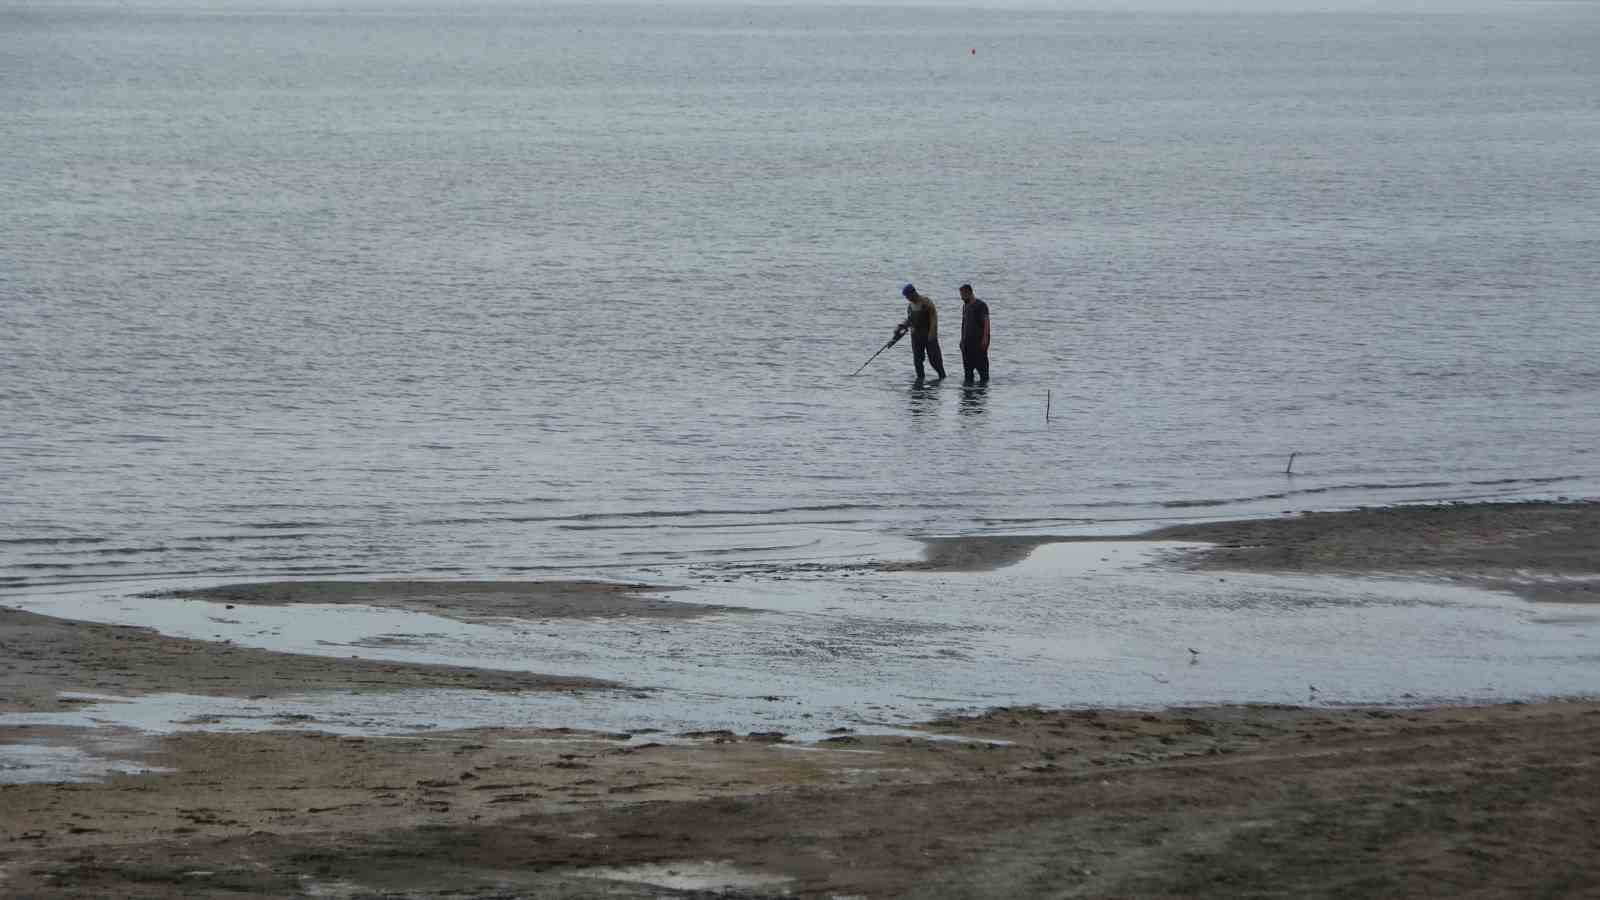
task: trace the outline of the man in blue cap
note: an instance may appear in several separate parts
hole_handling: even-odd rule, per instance
[[[902,290],[902,295],[908,301],[907,318],[896,327],[896,335],[909,330],[911,335],[914,365],[918,384],[925,379],[924,356],[938,374],[937,380],[943,380],[946,376],[937,335],[937,315],[935,306],[930,299],[916,291],[913,284],[907,283]]]

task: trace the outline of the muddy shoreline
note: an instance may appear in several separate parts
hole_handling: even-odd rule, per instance
[[[141,758],[172,773],[115,776],[89,785],[0,785],[0,884],[15,897],[331,896],[428,898],[907,897],[1039,896],[1102,897],[1583,896],[1600,878],[1593,800],[1600,790],[1600,702],[1555,703],[1427,710],[1321,710],[1267,707],[1176,709],[1155,713],[1010,709],[929,724],[929,737],[951,732],[979,739],[959,742],[842,734],[812,749],[787,747],[768,735],[707,735],[691,745],[511,729],[386,739],[341,738],[315,733],[183,734],[156,741]],[[670,890],[661,873],[708,867],[718,891]]]
[[[234,584],[203,588],[155,592],[138,595],[142,597],[188,599],[224,604],[279,606],[295,604],[349,604],[407,609],[475,623],[504,618],[541,619],[642,617],[658,619],[688,619],[727,611],[731,608],[675,601],[655,595],[678,589],[651,585],[585,581],[530,581],[450,582],[411,580],[374,581],[301,581]]]
[[[1121,541],[1180,541],[1213,545],[1183,553],[1178,563],[1195,570],[1437,578],[1469,586],[1512,592],[1534,601],[1600,603],[1600,502],[1520,502],[1516,503],[1456,503],[1308,513],[1292,517],[1175,525],[1119,537],[984,536],[925,539],[926,555],[922,560],[884,563],[885,571],[973,572],[1001,568],[1021,560],[1038,547],[1051,543]]]
[[[1404,576],[1420,575],[1516,593],[1530,600],[1600,603],[1600,503],[1527,503],[1426,505],[1305,514],[1291,518],[1172,526],[1141,535],[1142,539],[1209,542],[1216,546],[1186,555],[1185,563],[1198,569]]]
[[[1600,881],[1600,839],[1593,798],[1600,795],[1600,700],[1576,700],[1475,707],[1356,709],[1243,706],[1142,711],[1005,709],[926,723],[917,734],[887,737],[838,729],[816,744],[769,733],[601,734],[516,726],[381,737],[339,736],[304,730],[166,734],[37,725],[0,725],[0,743],[44,749],[72,743],[142,772],[80,783],[0,784],[0,894],[30,897],[561,897],[1384,896],[1579,896]],[[1427,577],[1511,589],[1536,600],[1588,600],[1588,579],[1600,572],[1600,504],[1453,504],[1166,528],[1139,538],[1212,542],[1180,560],[1193,569]],[[284,654],[160,635],[148,629],[76,622],[0,607],[0,713],[71,708],[61,692],[133,695],[170,692],[241,697],[462,688],[603,695],[618,684],[521,672]],[[193,595],[218,604],[366,603],[473,620],[570,617],[687,620],[737,610],[654,597],[655,587],[574,582],[524,583],[327,582],[231,586]],[[883,563],[887,571],[981,571],[1017,561],[1050,537],[935,540],[924,561]]]
[[[216,642],[166,636],[147,628],[72,621],[0,606],[0,712],[54,712],[74,705],[58,696],[63,692],[125,696],[168,693],[208,696],[259,697],[331,691],[381,691],[423,689],[461,689],[507,691],[563,691],[615,689],[619,685],[602,680],[489,669],[280,653]]]

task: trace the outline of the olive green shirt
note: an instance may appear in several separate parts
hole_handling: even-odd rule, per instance
[[[932,301],[926,298],[921,298],[908,304],[906,323],[914,337],[925,338],[937,335],[937,317],[935,305]]]

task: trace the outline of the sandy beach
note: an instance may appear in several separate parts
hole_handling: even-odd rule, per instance
[[[621,696],[648,707],[660,695],[655,684],[512,669],[363,658],[377,646],[320,655],[287,653],[0,607],[0,757],[21,772],[36,755],[94,759],[101,770],[88,776],[0,783],[0,894],[23,897],[465,897],[1584,896],[1600,881],[1600,702],[1583,697],[1467,706],[1336,706],[1308,703],[1090,710],[1071,701],[930,717],[914,728],[876,729],[823,720],[809,736],[750,729],[585,731],[538,719],[486,727],[361,733],[275,715],[264,705],[286,695],[488,694],[516,701],[555,696],[583,707]],[[1391,508],[1172,527],[1142,538],[1192,543],[1165,563],[1189,572],[1316,574],[1495,589],[1538,611],[1589,601],[1600,570],[1600,505],[1532,503]],[[302,582],[212,587],[159,599],[215,605],[218,619],[256,607],[355,605],[419,612],[479,628],[514,622],[620,623],[671,629],[748,614],[735,604],[698,602],[668,585],[565,583]],[[1033,536],[932,541],[926,559],[787,567],[782,576],[835,584],[881,572],[994,578],[1053,538]],[[189,730],[146,730],[104,720],[84,728],[35,720],[106,702],[173,695],[263,703],[256,726],[211,731],[196,705]]]

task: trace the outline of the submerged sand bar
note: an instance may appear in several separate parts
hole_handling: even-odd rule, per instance
[[[720,611],[716,606],[672,601],[656,595],[671,589],[657,585],[561,580],[539,581],[452,581],[386,580],[378,581],[301,581],[219,585],[210,587],[153,592],[140,596],[199,600],[214,603],[270,606],[344,604],[407,609],[474,622],[505,618],[550,619],[639,617],[669,619],[698,617]]]

